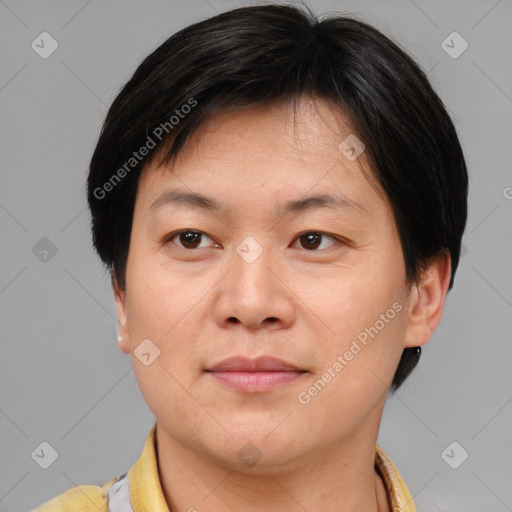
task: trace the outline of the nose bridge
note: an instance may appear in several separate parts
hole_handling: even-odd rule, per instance
[[[258,237],[260,241],[252,236],[247,236],[236,248],[233,258],[234,273],[233,277],[236,283],[240,284],[239,290],[247,294],[255,294],[268,293],[268,287],[274,285],[270,282],[276,279],[270,268],[275,257],[272,253],[272,249],[268,246],[268,239],[265,245],[262,237]]]

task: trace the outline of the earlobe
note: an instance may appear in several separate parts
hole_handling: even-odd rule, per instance
[[[418,284],[414,285],[411,292],[406,333],[404,339],[404,347],[414,347],[421,346],[427,343],[440,323],[451,277],[451,258],[449,252],[445,252],[434,259],[427,269],[424,271]]]
[[[120,350],[129,355],[130,351],[129,334],[127,324],[128,324],[126,302],[126,292],[120,289],[118,286],[114,276],[112,274],[111,280],[115,298],[118,320],[119,329],[118,332],[118,342]]]

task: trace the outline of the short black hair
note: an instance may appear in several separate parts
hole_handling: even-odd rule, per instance
[[[320,19],[304,3],[291,5],[274,3],[236,8],[183,28],[168,39],[143,60],[131,78],[122,88],[109,109],[91,161],[87,185],[94,247],[119,288],[125,289],[125,275],[137,186],[141,173],[157,154],[163,154],[165,164],[174,160],[192,133],[206,120],[219,111],[234,112],[276,100],[296,102],[305,96],[327,100],[347,116],[366,148],[365,155],[380,186],[390,201],[401,241],[408,284],[416,282],[435,257],[447,252],[451,255],[451,290],[460,255],[461,242],[467,219],[468,176],[464,157],[455,128],[443,103],[431,86],[425,73],[400,46],[374,27],[350,14],[335,13]],[[394,392],[419,362],[421,348],[405,348],[392,382]]]

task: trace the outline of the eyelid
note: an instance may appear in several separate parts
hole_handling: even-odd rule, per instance
[[[177,236],[183,233],[187,233],[189,232],[196,233],[208,238],[217,244],[219,244],[212,237],[208,235],[203,231],[191,228],[182,229],[175,231],[164,237],[163,242],[164,246],[165,245],[172,242],[170,241]],[[188,249],[177,245],[178,248],[186,250],[190,252],[197,251],[197,249]]]
[[[310,229],[297,234],[293,240],[298,239],[302,236],[311,233],[318,234],[330,239],[340,244],[348,244],[342,237],[335,235],[330,234],[324,231],[318,230]],[[331,250],[331,246],[326,249],[309,251],[302,249],[309,253],[320,253],[323,251]],[[336,245],[335,243],[331,245]]]

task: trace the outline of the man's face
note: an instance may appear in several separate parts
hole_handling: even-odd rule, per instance
[[[127,353],[132,352],[134,372],[147,403],[166,434],[208,460],[238,463],[238,452],[256,450],[264,456],[258,465],[281,466],[298,463],[307,454],[327,453],[341,442],[348,445],[354,436],[376,433],[387,391],[406,343],[409,296],[401,247],[390,205],[377,193],[364,176],[359,166],[367,165],[364,151],[357,159],[340,144],[351,133],[349,125],[339,130],[339,115],[328,103],[304,101],[294,134],[293,111],[280,103],[211,119],[194,145],[190,145],[171,168],[149,166],[141,177],[136,200],[126,274],[126,290],[116,296],[121,325],[127,329],[120,347]],[[270,377],[206,371],[220,361],[238,355],[253,358],[272,356],[286,361],[303,372],[280,374],[275,383]],[[218,212],[183,202],[156,201],[171,190],[208,196],[223,207]],[[286,203],[320,195],[345,196],[346,204],[333,208],[310,203],[308,208],[285,210]]]

